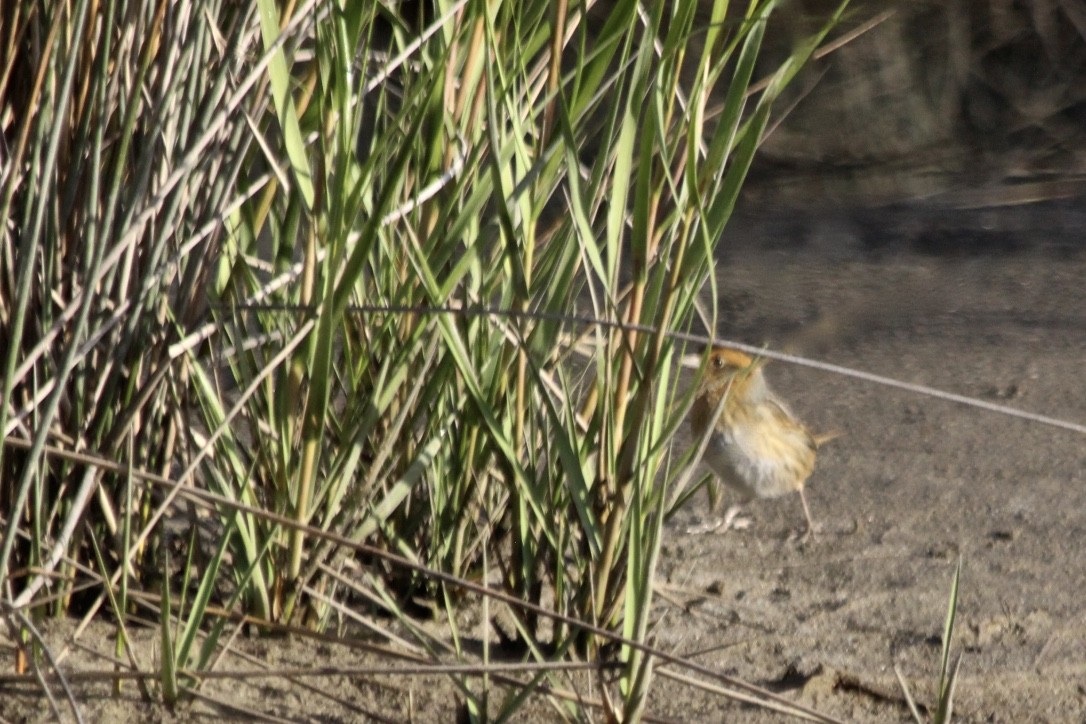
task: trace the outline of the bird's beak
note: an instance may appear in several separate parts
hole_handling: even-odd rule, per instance
[[[683,355],[680,359],[681,366],[690,369],[699,369],[704,359],[704,355],[700,353],[690,353],[692,354]]]

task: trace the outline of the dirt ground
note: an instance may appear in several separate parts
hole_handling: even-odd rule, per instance
[[[691,505],[670,522],[659,571],[659,620],[654,644],[849,721],[908,721],[893,668],[898,666],[923,704],[932,702],[951,578],[959,555],[963,562],[955,651],[963,654],[955,711],[961,722],[1086,721],[1086,561],[1081,546],[1086,526],[1086,437],[1079,433],[810,369],[775,363],[766,370],[771,383],[813,430],[839,430],[844,434],[824,448],[807,490],[820,534],[802,543],[794,540],[803,520],[799,497],[752,503],[748,530],[695,535],[686,531],[708,515],[703,504]],[[718,277],[725,320],[719,336],[789,350],[837,364],[1066,420],[1086,424],[1086,248],[1077,237],[1078,219],[1006,234],[1013,244],[971,246],[954,233],[909,233],[882,244],[869,227],[842,216],[735,229],[719,262]],[[455,689],[448,680],[362,675],[208,683],[203,692],[256,714],[298,721],[449,721],[455,717]],[[76,696],[87,721],[204,720],[247,716],[201,699],[170,711],[142,703],[131,681],[116,698],[105,684],[77,683]],[[737,704],[658,676],[646,713],[674,721],[777,721],[783,717]],[[256,638],[234,642],[260,665],[299,667],[388,665],[357,646],[281,638]],[[50,721],[52,717],[36,686],[0,684],[0,717],[8,721]],[[113,649],[104,623],[82,633],[65,666],[74,669],[94,661],[83,648]],[[155,633],[140,631],[145,663],[155,657]],[[55,624],[47,633],[59,650],[72,624]],[[557,714],[542,704],[529,718],[552,720]],[[11,662],[11,642],[0,637],[0,656]],[[988,231],[1015,226],[988,218]]]
[[[705,649],[701,662],[785,691],[827,713],[852,721],[905,719],[894,669],[898,665],[922,701],[932,702],[950,582],[959,555],[963,562],[956,650],[964,654],[955,710],[963,722],[1086,721],[1086,565],[1080,546],[1086,525],[1086,439],[1083,434],[812,370],[775,363],[766,370],[771,382],[813,429],[846,433],[824,448],[808,489],[813,514],[826,532],[803,544],[788,541],[803,519],[799,498],[752,503],[753,528],[720,536],[687,536],[677,520],[660,570],[663,587],[688,603],[668,616],[657,644],[687,652]],[[957,234],[918,234],[878,249],[855,225],[827,223],[785,242],[774,229],[726,255],[719,270],[722,299],[735,313],[723,336],[793,349],[814,358],[1074,422],[1086,424],[1086,388],[1080,379],[1086,354],[1086,255],[1072,250],[1076,236],[1054,208],[1048,223],[1013,232],[1021,213],[1005,212],[1003,250],[961,243]],[[658,711],[685,721],[720,719],[719,712],[694,705],[689,695],[663,684],[654,690]],[[742,720],[773,720],[744,710]],[[689,521],[705,515],[691,508]]]

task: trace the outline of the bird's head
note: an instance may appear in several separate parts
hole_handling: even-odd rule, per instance
[[[717,346],[709,349],[704,375],[701,382],[701,390],[703,394],[707,392],[722,395],[728,389],[730,395],[742,397],[750,395],[760,396],[765,387],[761,369],[769,359],[760,357],[756,358],[738,350],[726,347]]]

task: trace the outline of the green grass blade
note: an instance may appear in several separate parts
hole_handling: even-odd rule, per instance
[[[267,68],[268,76],[271,84],[273,101],[296,186],[307,206],[312,210],[315,200],[315,192],[312,173],[298,120],[297,112],[292,95],[291,76],[281,44],[275,50]],[[278,4],[273,0],[258,0],[257,4],[265,50],[271,49],[280,37],[280,18]]]
[[[959,586],[962,564],[961,556],[959,558],[952,582],[943,634],[939,677],[937,690],[938,694],[938,704],[935,721],[941,724],[948,723],[952,707],[952,699],[960,658],[951,672],[950,667],[951,648],[955,626],[959,592]]]

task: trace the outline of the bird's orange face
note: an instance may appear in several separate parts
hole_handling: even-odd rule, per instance
[[[755,359],[740,351],[723,347],[717,347],[710,352],[708,368],[715,377],[724,374],[731,374],[751,368],[755,363]]]
[[[723,347],[716,347],[711,350],[702,384],[703,394],[708,393],[717,400],[729,388],[731,395],[742,399],[756,379],[761,375],[761,369],[766,360],[753,358],[745,353],[734,349]]]

